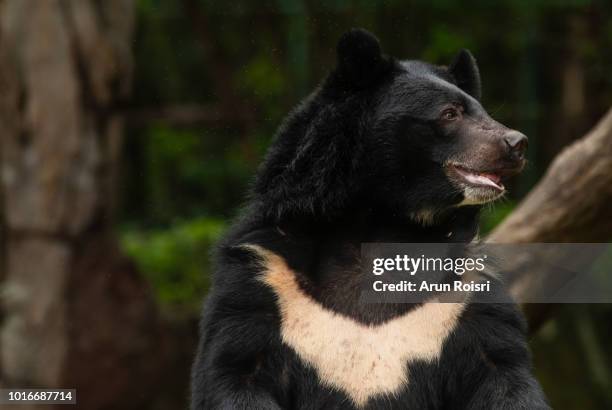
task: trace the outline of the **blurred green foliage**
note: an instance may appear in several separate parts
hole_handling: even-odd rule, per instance
[[[313,89],[334,65],[336,40],[346,29],[360,25],[376,33],[387,53],[401,58],[424,59],[437,64],[448,64],[458,49],[467,47],[477,56],[483,79],[483,104],[496,120],[525,132],[530,137],[529,166],[521,178],[509,183],[509,198],[484,211],[481,225],[483,235],[493,229],[531,188],[560,149],[591,127],[612,102],[612,2],[584,0],[490,1],[414,0],[365,1],[279,0],[217,2],[210,0],[138,0],[133,96],[129,110],[161,113],[136,123],[128,122],[122,165],[120,219],[124,248],[137,262],[165,309],[190,313],[196,312],[209,285],[211,246],[241,206],[251,180],[280,121],[287,112]],[[603,408],[612,404],[606,389],[612,391],[612,384],[592,365],[593,352],[602,352],[608,365],[611,349],[601,343],[612,335],[601,328],[611,317],[610,307],[591,307],[561,315],[533,341],[537,371],[555,408]],[[199,120],[177,121],[164,113],[181,110],[193,106],[203,114]],[[568,95],[578,95],[579,101],[568,99]]]
[[[169,307],[189,313],[199,309],[202,296],[209,286],[209,275],[210,267],[209,256],[212,246],[219,238],[225,226],[223,221],[207,218],[200,218],[185,222],[177,223],[166,229],[144,231],[140,230],[127,230],[122,236],[122,244],[125,250],[136,262],[140,269],[150,282],[157,296],[163,307]]]
[[[516,206],[515,202],[511,200],[502,200],[503,202],[492,204],[484,208],[480,221],[480,234],[484,237],[490,232],[508,215],[513,211]]]

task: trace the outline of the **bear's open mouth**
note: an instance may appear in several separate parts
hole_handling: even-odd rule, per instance
[[[449,166],[460,179],[465,183],[472,186],[483,187],[491,187],[498,191],[502,192],[506,189],[501,182],[502,176],[497,173],[490,171],[478,171],[454,164],[449,164]]]

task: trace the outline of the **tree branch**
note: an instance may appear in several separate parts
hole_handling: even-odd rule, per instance
[[[512,214],[507,218],[486,238],[486,242],[507,243],[529,243],[546,242],[581,243],[608,242],[612,237],[612,165],[612,110],[610,110],[598,124],[587,135],[566,148],[555,159],[543,178],[531,191]],[[537,274],[537,268],[532,269],[522,269],[523,273],[511,283],[511,291],[518,300],[527,292],[536,292],[544,287],[568,278],[546,277]],[[555,306],[542,304],[524,306],[532,330],[536,329],[549,318]],[[538,261],[522,261],[522,267],[538,266]]]

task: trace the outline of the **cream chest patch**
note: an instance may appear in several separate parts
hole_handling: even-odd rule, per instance
[[[264,269],[260,279],[275,292],[281,317],[281,335],[283,342],[294,350],[301,359],[315,369],[322,383],[345,393],[360,407],[376,395],[392,395],[409,382],[409,375],[406,370],[406,363],[416,360],[434,361],[438,359],[445,339],[455,327],[464,305],[459,303],[433,303],[425,304],[406,314],[379,325],[367,326],[325,308],[300,290],[294,271],[289,268],[283,258],[259,246],[246,244],[245,247],[257,253],[263,260]]]

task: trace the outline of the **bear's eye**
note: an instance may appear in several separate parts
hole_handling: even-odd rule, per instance
[[[441,114],[441,119],[442,119],[446,121],[453,121],[459,118],[460,114],[458,110],[454,108],[449,108],[444,110]]]

